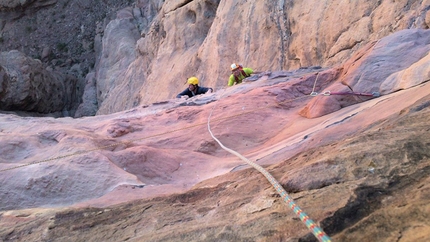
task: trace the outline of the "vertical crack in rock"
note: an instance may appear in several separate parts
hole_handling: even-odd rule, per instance
[[[291,34],[290,31],[287,13],[286,9],[289,3],[285,4],[283,0],[279,0],[276,4],[271,4],[269,7],[269,12],[273,14],[271,14],[272,21],[274,21],[278,30],[280,40],[280,44],[278,48],[279,50],[279,65],[278,69],[284,69],[286,64],[286,54],[285,54],[288,49],[289,38]]]

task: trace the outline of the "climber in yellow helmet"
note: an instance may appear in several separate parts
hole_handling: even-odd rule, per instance
[[[232,86],[235,84],[240,84],[246,78],[250,76],[254,73],[253,69],[249,68],[243,68],[243,66],[239,64],[234,63],[231,65],[231,69],[232,73],[229,78],[228,85],[228,86]]]
[[[213,89],[212,88],[202,87],[198,86],[199,81],[197,77],[189,77],[187,81],[189,85],[188,88],[183,91],[176,96],[177,98],[186,97],[192,97],[196,95],[208,93],[206,92],[210,92],[209,93],[213,92]]]

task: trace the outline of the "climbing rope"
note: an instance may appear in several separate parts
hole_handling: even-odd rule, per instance
[[[326,91],[322,93],[321,94],[325,96],[336,95],[350,95],[361,96],[374,97],[378,97],[380,96],[379,92],[366,93],[356,92],[336,92]],[[313,96],[317,95],[319,93],[313,92],[312,95]]]
[[[370,93],[358,92],[336,92],[326,91],[322,93],[319,93],[324,96],[339,95],[349,95],[360,96],[375,97],[379,97],[380,95],[380,93],[375,91],[375,92]],[[316,96],[320,94],[316,92],[315,93],[315,89],[317,81],[319,76],[319,72],[318,72],[314,83],[312,91],[310,95],[311,96]]]
[[[294,201],[288,194],[285,190],[269,172],[259,165],[251,161],[237,152],[225,146],[216,138],[211,130],[210,125],[210,119],[214,110],[217,105],[215,104],[210,113],[207,124],[208,130],[211,136],[223,149],[232,154],[238,157],[254,168],[265,176],[266,178],[272,185],[284,201],[288,206],[300,219],[319,241],[327,242],[331,241],[330,237],[311,219],[309,217]],[[293,101],[297,99],[295,99],[289,101]],[[220,98],[221,99],[223,93]]]

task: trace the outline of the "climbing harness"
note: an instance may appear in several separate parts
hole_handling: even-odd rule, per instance
[[[248,164],[264,175],[266,178],[272,185],[284,201],[288,206],[300,219],[319,241],[326,242],[331,241],[330,237],[311,219],[309,217],[294,201],[288,194],[285,190],[273,176],[261,166],[251,161],[243,156],[239,153],[223,145],[214,135],[211,130],[210,125],[210,119],[212,115],[213,111],[217,105],[215,104],[210,113],[207,124],[208,130],[211,136],[223,149],[232,154],[235,155]],[[223,93],[220,98],[221,99]]]
[[[247,74],[244,70],[240,70],[243,77],[246,78],[250,76],[250,75]],[[237,77],[237,76],[233,74],[234,77],[236,82],[239,82],[239,77]]]

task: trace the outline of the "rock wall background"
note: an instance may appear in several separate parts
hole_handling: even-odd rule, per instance
[[[45,114],[49,113],[59,116],[73,116],[78,104],[75,100],[80,100],[83,91],[83,87],[79,85],[78,80],[75,76],[55,71],[49,71],[43,68],[43,65],[40,60],[30,58],[18,51],[13,51],[0,53],[0,81],[1,85],[0,90],[0,104],[2,110],[11,111],[22,111]]]
[[[185,87],[186,78],[193,75],[200,77],[202,85],[214,87],[218,90],[225,87],[229,72],[229,65],[233,62],[239,62],[258,71],[290,70],[310,66],[331,66],[341,64],[360,48],[385,36],[403,29],[418,28],[426,29],[430,26],[429,1],[364,1],[356,2],[316,1],[311,3],[295,1],[266,1],[178,0],[165,2],[160,0],[144,1],[98,1],[88,2],[76,0],[45,1],[5,1],[1,3],[0,50],[5,51],[17,49],[34,58],[41,59],[46,67],[75,75],[80,81],[79,88],[87,90],[83,98],[73,101],[81,104],[77,111],[77,116],[111,113],[172,98]]]
[[[33,68],[32,72],[52,72],[63,85],[70,86],[67,93],[52,91],[52,98],[42,93],[38,94],[44,101],[36,104],[32,103],[12,102],[2,99],[3,103],[8,102],[6,106],[1,105],[0,110],[10,110],[6,107],[14,106],[13,111],[27,111],[31,113],[19,112],[23,115],[75,116],[76,111],[78,116],[87,115],[94,115],[97,109],[97,100],[93,97],[89,100],[83,97],[85,86],[90,90],[92,86],[86,84],[92,81],[85,77],[95,67],[97,50],[101,45],[101,37],[106,26],[110,20],[116,18],[116,11],[130,5],[131,1],[97,1],[67,0],[45,0],[17,1],[11,0],[9,1],[0,1],[0,51],[7,52],[17,50],[25,54],[28,58],[40,60],[41,65]],[[8,93],[16,92],[19,96],[24,90],[10,89]],[[73,77],[75,83],[72,88],[68,79]],[[85,107],[77,108],[82,101],[87,101]],[[30,79],[20,79],[19,82],[32,82]],[[2,85],[11,86],[3,78]],[[38,106],[34,109],[28,110],[27,106]],[[20,70],[22,66],[18,65],[14,69]],[[60,101],[54,106],[48,104]],[[73,99],[69,100],[71,95]]]

